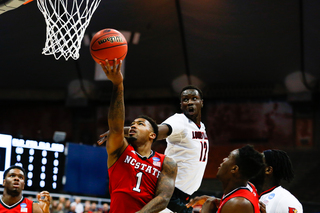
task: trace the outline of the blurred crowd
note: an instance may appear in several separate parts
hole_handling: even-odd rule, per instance
[[[59,199],[56,199],[52,198],[51,204],[50,213],[108,213],[109,211],[109,205],[108,203],[104,203],[100,205],[96,204],[98,203],[94,201],[88,201],[90,200],[83,201],[78,197],[76,197],[72,202],[70,199],[66,199],[64,196],[60,196]],[[35,199],[33,198],[29,198],[33,200]]]

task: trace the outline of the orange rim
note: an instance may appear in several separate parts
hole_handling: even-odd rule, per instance
[[[33,1],[34,0],[28,0],[22,4],[24,4],[24,5],[29,3]]]

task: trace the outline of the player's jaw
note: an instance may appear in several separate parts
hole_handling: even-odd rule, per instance
[[[22,191],[24,187],[24,181],[19,181],[19,180],[17,181],[13,181],[8,183],[7,192],[8,194],[12,196],[16,196],[20,195],[20,194]]]
[[[185,106],[182,108],[183,112],[186,116],[187,117],[192,120],[193,120],[198,116],[199,112],[199,111],[196,105],[187,105],[189,106]]]
[[[131,143],[137,140],[138,136],[138,132],[136,128],[137,127],[132,126],[132,128],[131,126],[128,133],[128,137],[127,139],[129,143]]]
[[[187,113],[191,115],[197,114],[198,110],[197,112],[197,106],[195,105],[189,105],[186,107],[186,111],[185,109],[186,113]]]

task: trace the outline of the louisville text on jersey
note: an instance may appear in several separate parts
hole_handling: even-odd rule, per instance
[[[206,139],[207,141],[208,138],[205,132],[197,131],[192,131],[192,138],[195,139]]]

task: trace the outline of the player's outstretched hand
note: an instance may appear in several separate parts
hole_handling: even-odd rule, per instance
[[[118,85],[123,82],[123,77],[121,72],[122,60],[120,60],[118,65],[115,64],[117,64],[117,60],[115,57],[114,61],[114,65],[112,68],[110,65],[107,58],[105,62],[107,64],[105,65],[100,62],[100,64],[103,70],[108,78],[114,85]]]
[[[197,206],[195,205],[199,205],[201,206],[206,203],[207,200],[213,204],[213,206],[214,206],[218,207],[221,199],[205,195],[201,195],[203,196],[198,196],[194,198],[190,199],[189,203],[186,204],[186,206],[187,208]]]
[[[98,145],[102,145],[103,143],[107,141],[107,137],[109,132],[109,129],[108,131],[100,135],[100,139],[97,141]]]
[[[213,197],[209,197],[202,206],[201,212],[206,213],[216,212],[218,209],[220,202],[221,199]]]
[[[196,206],[197,205],[203,205],[205,202],[210,196],[204,195],[200,196],[198,196],[194,198],[190,199],[189,203],[186,204],[186,206],[187,208]]]
[[[39,205],[43,212],[46,213],[50,213],[51,196],[50,195],[48,191],[44,191],[40,192],[37,196],[38,202],[39,200]]]

